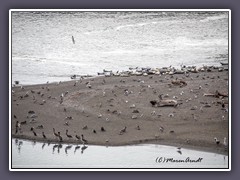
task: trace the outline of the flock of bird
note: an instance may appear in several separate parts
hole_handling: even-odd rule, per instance
[[[154,107],[158,107],[169,106],[178,107],[183,103],[178,101],[179,97],[175,96],[171,99],[170,99],[168,94],[160,94],[158,100],[153,100],[149,103]],[[64,135],[68,139],[79,141],[84,145],[88,143],[88,142],[82,133],[80,136],[78,134],[72,135],[70,134],[67,128],[65,134],[61,134],[61,132],[56,132],[54,127],[53,129],[53,137],[59,141],[59,142],[63,142]],[[182,86],[187,86],[187,82],[183,80],[180,80],[176,79],[171,81],[171,83],[167,85],[171,88],[175,86],[184,87]],[[45,94],[40,91],[37,92],[31,89],[32,96],[34,103],[38,103],[43,106],[46,102],[45,99],[40,102],[37,101],[34,95],[36,93],[43,97]],[[22,128],[20,127],[28,122],[23,120],[22,122],[16,121],[15,130],[15,134],[22,133]],[[51,137],[47,137],[43,130],[41,134],[37,134],[34,127],[31,127],[30,131],[32,132],[34,136],[41,136],[45,140],[53,138]],[[134,115],[140,112],[133,103],[129,108],[134,110],[131,112],[135,114],[130,118],[135,119],[143,116],[143,114],[139,115],[141,116]],[[37,116],[34,111],[29,111],[27,118],[30,118],[30,122],[36,121]],[[64,97],[66,97],[69,93],[67,90],[60,95],[59,103],[62,104],[64,101]],[[128,89],[124,89],[123,96],[128,96],[134,93]],[[125,126],[119,131],[119,135],[123,135],[127,131],[127,126]],[[73,120],[72,116],[67,116],[64,125],[69,126],[69,120]],[[29,92],[26,92],[26,94],[19,97],[21,99],[31,96]],[[153,93],[155,94],[158,92],[151,85],[147,85],[148,88],[153,89]],[[203,107],[211,107],[211,104],[204,104],[200,109],[203,113]],[[153,110],[150,115],[154,116],[156,115],[160,117],[163,114],[157,114]],[[91,89],[92,85],[89,80],[86,84],[86,87]],[[221,144],[220,140],[216,138],[213,139],[217,145]],[[225,137],[222,144],[227,148],[227,142]],[[159,129],[160,132],[163,133],[165,129],[164,127],[160,126]],[[169,119],[174,117],[174,113],[169,113],[168,115]],[[193,120],[197,120],[197,116],[192,113]],[[222,107],[226,112],[227,110],[224,103],[222,103]],[[43,125],[40,125],[35,128],[37,129],[43,129]],[[121,115],[121,111],[116,110],[115,114]],[[140,94],[142,93],[147,89],[142,88],[139,93]],[[194,106],[189,110],[195,110],[199,107]],[[117,96],[116,92],[112,89],[113,96]],[[176,132],[173,130],[169,130],[170,135]],[[208,94],[205,96],[216,96],[216,92],[215,94]],[[137,130],[142,130],[138,124],[136,127]],[[137,81],[141,84],[145,84],[143,80]],[[100,127],[102,132],[106,131],[104,127]],[[98,114],[97,117],[102,118],[103,114]],[[102,96],[106,97],[106,93],[104,90]],[[47,99],[58,99],[48,96]],[[46,91],[50,91],[50,87],[46,87]],[[102,84],[106,83],[106,79],[103,79]],[[184,91],[181,91],[180,96],[184,95]],[[186,103],[192,100],[191,98],[186,100]],[[81,129],[87,129],[88,127],[86,125]],[[97,133],[95,129],[91,130],[95,134]],[[64,107],[63,111],[65,112],[68,110]],[[125,83],[125,81],[121,79],[120,82]],[[202,89],[202,86],[200,86],[196,89]],[[106,122],[108,122],[110,118],[106,118]],[[17,115],[14,115],[14,118],[17,119]],[[195,91],[192,88],[190,91],[191,92]],[[197,94],[193,98],[198,98]],[[186,74],[186,77],[189,77],[189,74]],[[83,114],[85,111],[83,108],[82,110]],[[76,87],[77,80],[74,84]],[[169,78],[173,78],[172,74]],[[20,89],[24,89],[23,85]],[[101,104],[98,106],[100,107],[103,105]],[[105,141],[108,142],[108,139]],[[127,101],[126,99],[126,103],[128,103]],[[60,84],[61,82],[57,83]],[[44,87],[41,88],[44,89]],[[13,93],[14,95],[14,90]],[[110,101],[111,103],[111,98]]]

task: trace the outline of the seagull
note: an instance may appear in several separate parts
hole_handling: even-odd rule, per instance
[[[217,145],[221,144],[220,143],[220,140],[219,140],[215,137],[214,139]]]
[[[84,130],[88,129],[88,126],[86,125],[82,128]]]
[[[159,129],[162,133],[164,130],[164,129],[161,125]]]
[[[126,133],[126,127],[127,129],[126,125],[122,130],[121,129],[119,134],[122,135],[125,131]]]

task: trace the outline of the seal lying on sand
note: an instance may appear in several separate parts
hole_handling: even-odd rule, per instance
[[[159,97],[160,100],[159,101],[157,100],[151,100],[150,103],[151,103],[153,107],[158,107],[169,106],[173,106],[175,107],[179,104],[176,100],[172,99],[162,99],[162,95],[164,94],[160,94]]]
[[[173,85],[179,85],[180,87],[185,86],[188,84],[186,82],[182,80],[176,80],[178,79],[174,80],[171,82]]]

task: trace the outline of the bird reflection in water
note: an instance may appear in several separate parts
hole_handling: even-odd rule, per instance
[[[65,153],[67,156],[68,152],[67,151],[72,148],[72,145],[69,145],[65,147]]]
[[[36,141],[33,141],[32,144],[33,148],[36,144]]]
[[[58,148],[57,151],[59,155],[60,152],[61,147],[62,149],[62,144],[59,144],[57,148]]]
[[[83,154],[84,150],[87,149],[88,146],[84,145],[83,146],[81,149],[81,154]]]
[[[46,144],[47,143],[43,143],[42,147],[42,151],[43,150]]]
[[[76,152],[76,151],[80,149],[80,146],[78,144],[76,147],[75,145],[74,155]]]
[[[20,155],[22,145],[23,143],[23,141],[17,141],[18,154],[19,153]],[[16,144],[16,141],[15,142]]]
[[[54,154],[55,150],[58,146],[58,144],[54,144],[56,145],[53,145],[53,149],[52,154]]]

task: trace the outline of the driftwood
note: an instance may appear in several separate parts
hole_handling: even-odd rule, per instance
[[[204,93],[203,96],[209,96],[218,98],[223,97],[228,97],[228,94],[220,93],[217,89],[216,91],[213,95],[213,93]]]

